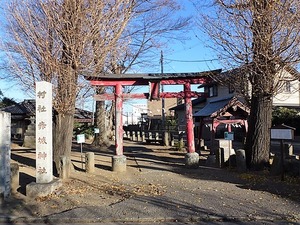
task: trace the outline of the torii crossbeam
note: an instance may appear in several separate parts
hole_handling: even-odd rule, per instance
[[[191,92],[191,84],[201,84],[210,82],[213,75],[219,74],[222,70],[188,73],[168,73],[160,74],[162,73],[140,74],[105,74],[97,76],[90,76],[85,78],[94,86],[114,86],[115,90],[114,94],[105,93],[94,97],[96,101],[115,100],[115,156],[113,156],[112,167],[114,171],[126,171],[126,158],[123,154],[123,130],[122,117],[123,99],[131,98],[142,99],[157,100],[161,98],[184,98],[185,102],[186,120],[187,152],[185,159],[185,163],[187,167],[198,167],[199,161],[199,155],[195,151],[194,134],[193,127],[192,102],[191,98],[203,96],[203,93],[195,92]],[[123,93],[123,86],[142,86],[149,85],[149,93]],[[181,92],[164,92],[160,93],[160,85],[183,85],[185,91]]]

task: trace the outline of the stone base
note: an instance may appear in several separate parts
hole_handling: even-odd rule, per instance
[[[195,152],[191,153],[187,153],[185,156],[185,166],[189,168],[198,168],[199,166],[199,154]]]
[[[236,152],[236,161],[237,171],[243,173],[247,171],[246,160],[246,155],[245,150],[241,149],[238,149]]]
[[[118,156],[113,156],[112,159],[112,171],[117,172],[125,172],[126,170],[126,164],[127,164],[126,160],[126,156],[122,155],[116,155]]]
[[[33,182],[27,185],[26,188],[26,196],[33,198],[46,196],[52,193],[57,189],[62,186],[62,181],[58,179],[55,179],[49,183],[42,184]]]
[[[36,140],[35,136],[29,136],[25,135],[23,145],[23,147],[31,148],[35,149],[36,147]]]

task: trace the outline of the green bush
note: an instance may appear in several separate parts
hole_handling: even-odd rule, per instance
[[[290,109],[285,107],[277,107],[279,108],[275,108],[272,113],[272,125],[278,125],[283,124],[296,128],[295,132],[296,136],[300,134],[300,112],[294,109]]]
[[[73,133],[75,137],[76,135],[81,134],[85,134],[86,139],[87,138],[91,136],[94,136],[94,126],[88,126],[76,123],[75,122],[74,127]]]

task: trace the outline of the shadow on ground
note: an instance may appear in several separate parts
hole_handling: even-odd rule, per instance
[[[206,157],[200,157],[199,168],[193,169],[186,168],[184,164],[185,162],[184,157],[186,153],[185,152],[177,151],[173,148],[167,148],[162,146],[141,144],[135,142],[125,141],[124,152],[128,160],[136,161],[130,167],[137,168],[139,171],[146,170],[167,171],[175,173],[194,179],[212,180],[236,184],[239,188],[256,190],[268,192],[300,203],[300,178],[298,177],[290,177],[286,174],[286,179],[282,182],[280,176],[271,176],[269,170],[259,171],[249,171],[245,173],[238,173],[235,167],[218,168],[210,166],[206,166]],[[85,151],[91,151],[97,154],[104,156],[112,157],[114,147],[113,145],[108,149],[98,149],[91,146],[85,146]],[[95,166],[101,169],[110,170],[112,169],[108,166],[98,165]]]
[[[268,171],[258,172],[249,172],[241,174],[236,172],[234,168],[223,168],[209,167],[205,165],[206,162],[205,157],[201,157],[199,169],[189,169],[184,166],[184,160],[185,152],[181,152],[171,148],[167,148],[162,146],[148,145],[131,142],[126,142],[124,149],[124,155],[126,155],[130,167],[139,169],[137,171],[149,170],[158,171],[166,171],[182,175],[191,179],[211,180],[235,184],[238,188],[256,190],[268,192],[286,198],[290,199],[296,202],[300,202],[300,183],[298,178],[287,178],[286,181],[281,181],[279,177],[270,176]],[[114,154],[114,146],[113,145],[107,148],[98,148],[91,145],[83,144],[83,153],[88,152],[94,152],[96,156],[105,156],[95,160],[95,167],[102,170],[111,171],[111,158]],[[32,150],[20,150],[12,150],[12,159],[20,163],[28,166],[35,167],[35,160],[31,158],[22,155],[22,153],[27,153]],[[35,180],[33,177],[23,173],[20,173],[20,187],[17,191],[25,196],[26,185]],[[72,150],[74,152],[81,153],[81,146],[77,144],[74,144]],[[80,164],[80,160],[78,157],[72,161]],[[75,168],[79,171],[84,171],[83,168],[77,167]],[[21,201],[19,205],[23,205]],[[14,154],[15,152],[19,154]]]

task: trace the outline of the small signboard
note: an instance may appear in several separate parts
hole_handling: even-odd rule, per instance
[[[84,134],[80,134],[78,135],[77,136],[77,143],[84,143],[85,141],[85,135]]]
[[[282,124],[282,125],[272,127],[271,130],[271,139],[286,140],[290,140],[294,139],[294,132],[295,128]]]
[[[94,133],[97,134],[100,132],[99,129],[100,128],[94,128]]]
[[[224,139],[227,140],[234,140],[234,132],[224,132]]]

